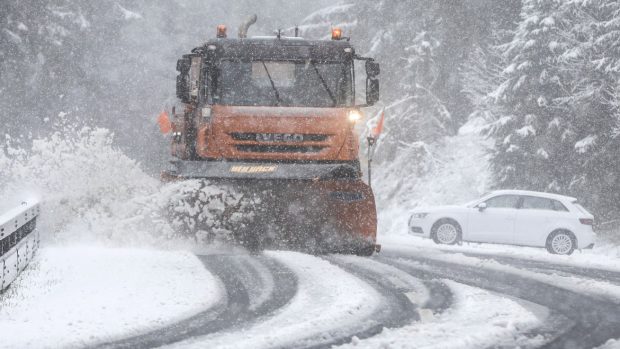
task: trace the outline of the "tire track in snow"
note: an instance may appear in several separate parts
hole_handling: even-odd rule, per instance
[[[381,265],[365,257],[332,255],[323,258],[353,274],[375,288],[384,299],[385,305],[381,306],[373,315],[373,321],[377,323],[375,326],[361,332],[355,333],[356,340],[370,337],[380,333],[384,328],[400,327],[420,319],[420,313],[424,314],[429,309],[420,309],[419,305],[426,305],[431,298],[428,288],[424,284],[408,275],[397,270],[389,270],[389,266]],[[330,345],[346,344],[352,340],[352,334],[338,340],[332,341]],[[382,274],[387,270],[389,274]]]
[[[450,281],[437,280],[436,276],[421,270],[413,272],[394,265],[379,261],[380,255],[373,258],[363,258],[351,256],[333,256],[329,257],[364,279],[374,279],[383,284],[391,284],[391,291],[415,296],[409,298],[416,304],[416,309],[420,315],[421,321],[417,322],[401,323],[397,326],[388,325],[379,335],[359,342],[357,338],[351,347],[368,348],[382,347],[399,348],[409,348],[413,342],[418,348],[464,348],[483,347],[492,342],[494,347],[527,347],[528,343],[535,342],[526,334],[520,336],[518,344],[511,342],[515,329],[525,331],[537,325],[540,318],[549,319],[545,308],[519,300],[509,299],[502,295],[498,295]],[[474,312],[470,310],[481,304],[488,305],[483,309]],[[512,316],[518,313],[522,315],[513,321]],[[454,333],[448,339],[444,336],[449,332]],[[452,289],[456,289],[458,295],[454,295]],[[420,286],[426,289],[420,293]]]
[[[418,267],[418,262],[411,262],[405,257],[400,257],[395,259],[388,257],[383,262],[416,275],[424,279],[433,280],[439,278],[444,278],[448,280],[456,281],[463,285],[466,285],[493,292],[498,297],[510,298],[513,300],[523,304],[533,312],[540,314],[545,313],[539,318],[544,319],[544,323],[540,326],[536,328],[526,328],[520,331],[513,337],[497,338],[497,342],[489,346],[489,348],[513,348],[517,346],[520,348],[536,348],[541,346],[541,343],[547,343],[560,336],[571,329],[575,323],[566,317],[541,305],[534,303],[500,292],[494,289],[486,288],[474,283],[470,283],[450,277],[448,273],[443,274],[438,272],[431,267]],[[470,308],[468,312],[480,312],[475,308]],[[481,345],[475,345],[476,348]],[[515,341],[519,341],[518,345]]]
[[[265,255],[282,263],[296,274],[298,281],[297,293],[286,306],[267,316],[261,317],[260,321],[201,337],[194,338],[169,346],[173,348],[307,348],[322,348],[349,341],[354,335],[375,332],[383,326],[374,316],[385,306],[386,301],[380,292],[364,281],[333,264],[320,258],[296,252],[268,251]]]
[[[385,327],[392,327],[402,325],[409,321],[428,315],[429,310],[432,314],[438,314],[449,308],[452,302],[452,294],[448,286],[438,280],[422,280],[393,266],[379,262],[375,259],[365,257],[332,255],[327,259],[350,271],[359,277],[377,285],[387,297],[397,298],[393,303],[396,314],[404,308],[411,308],[419,314],[417,318],[409,316],[408,320],[403,317],[398,321],[391,321],[384,323]],[[402,300],[402,297],[408,298],[408,302]]]
[[[95,348],[152,348],[176,343],[184,340],[217,332],[230,328],[238,327],[259,317],[268,314],[285,305],[296,294],[297,286],[297,278],[291,271],[274,260],[261,256],[233,255],[203,255],[198,256],[208,270],[221,279],[227,296],[213,308],[170,326],[141,335],[112,342],[103,343]]]
[[[442,260],[398,252],[384,251],[379,260],[406,270],[413,272],[423,271],[429,275],[440,278],[447,278],[468,285],[485,289],[538,304],[551,310],[550,319],[551,328],[542,328],[525,335],[544,337],[544,348],[581,348],[594,347],[605,343],[610,338],[620,338],[620,305],[614,301],[591,295],[581,293],[522,275],[496,269],[486,268],[482,265],[470,265],[453,261]]]

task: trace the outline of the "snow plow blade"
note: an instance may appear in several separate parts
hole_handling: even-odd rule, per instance
[[[162,174],[162,180],[169,181],[192,179],[204,179],[212,186],[225,186],[246,197],[251,197],[255,203],[250,209],[252,218],[250,222],[237,227],[233,233],[235,241],[253,250],[267,248],[289,248],[316,253],[351,253],[361,255],[370,255],[379,249],[376,244],[376,211],[373,190],[359,178],[359,169],[353,164],[311,164],[236,162],[212,161],[175,161],[172,168]]]

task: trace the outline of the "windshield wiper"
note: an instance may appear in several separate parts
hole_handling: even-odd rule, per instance
[[[276,87],[274,81],[271,76],[265,63],[262,59],[261,62],[269,79],[271,85],[274,91],[278,107],[282,102],[280,98],[279,92]]]
[[[337,102],[335,97],[324,79],[320,73],[315,63],[311,61],[310,63],[314,69],[314,70],[319,78],[323,86],[329,95],[329,96],[333,103],[334,108],[335,107],[337,106]]]

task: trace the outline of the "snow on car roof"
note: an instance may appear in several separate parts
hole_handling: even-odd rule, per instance
[[[501,194],[524,195],[536,196],[553,199],[567,201],[576,201],[576,198],[552,193],[540,192],[524,190],[497,190],[488,194],[494,194],[492,195]]]

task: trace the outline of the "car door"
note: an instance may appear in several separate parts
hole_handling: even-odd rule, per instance
[[[500,195],[485,200],[486,208],[482,209],[474,207],[468,215],[468,227],[465,239],[470,241],[496,243],[504,243],[509,244],[514,243],[514,230],[520,197],[517,195]]]
[[[550,228],[555,221],[563,219],[569,211],[559,202],[555,200],[547,198],[532,196],[523,196],[520,209],[518,211],[515,227],[515,244],[529,246],[537,246],[541,247],[545,245],[547,236],[551,233]]]

